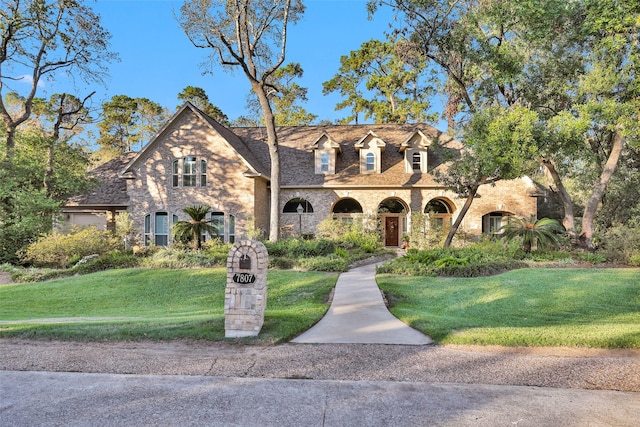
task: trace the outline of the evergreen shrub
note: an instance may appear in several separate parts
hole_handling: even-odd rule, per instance
[[[94,254],[102,255],[117,249],[121,246],[121,242],[107,231],[101,231],[94,227],[75,227],[67,234],[53,232],[42,237],[27,247],[21,254],[21,258],[24,263],[38,267],[69,268],[83,257]]]

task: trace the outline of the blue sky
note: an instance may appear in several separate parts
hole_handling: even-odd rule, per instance
[[[244,114],[249,84],[240,69],[232,74],[217,66],[212,74],[203,75],[201,65],[211,51],[194,47],[181,30],[174,17],[179,11],[182,1],[159,0],[97,0],[93,5],[94,10],[101,15],[102,24],[112,35],[112,50],[120,55],[120,62],[113,63],[105,88],[98,87],[95,102],[101,103],[115,95],[125,94],[131,97],[146,97],[172,110],[178,105],[177,94],[188,85],[203,87],[213,103],[232,119]],[[391,10],[379,11],[372,21],[368,20],[365,0],[305,0],[306,11],[302,20],[289,29],[288,45],[286,62],[300,62],[304,71],[304,77],[299,83],[308,89],[308,102],[303,106],[320,119],[334,120],[347,115],[347,111],[335,112],[334,107],[341,100],[337,95],[327,96],[322,95],[322,83],[332,78],[338,71],[341,56],[359,48],[362,43],[373,38],[383,39],[393,16]],[[50,88],[59,93],[58,88]]]

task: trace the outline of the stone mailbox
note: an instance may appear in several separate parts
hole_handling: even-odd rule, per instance
[[[230,250],[227,261],[227,279],[224,310],[225,316],[225,337],[240,337],[257,336],[262,328],[267,297],[267,279],[268,253],[266,248],[261,242],[250,240],[242,240],[234,245]]]

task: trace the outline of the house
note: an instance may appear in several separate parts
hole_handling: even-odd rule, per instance
[[[313,234],[320,222],[329,217],[346,220],[361,216],[379,219],[381,238],[386,246],[395,247],[402,245],[402,235],[410,229],[413,213],[429,214],[425,231],[447,228],[460,210],[464,199],[435,180],[432,172],[446,169],[445,153],[461,150],[461,143],[425,124],[367,124],[363,125],[327,125],[278,128],[281,167],[280,220],[282,235]],[[79,211],[84,207],[108,213],[107,223],[119,209],[129,211],[142,241],[146,244],[165,245],[171,243],[171,223],[188,218],[182,209],[188,205],[205,204],[212,208],[212,218],[222,240],[231,243],[258,228],[268,235],[270,194],[270,163],[265,131],[261,128],[226,128],[187,102],[139,153],[122,157],[102,167],[112,171],[121,166],[118,176],[105,174],[121,191],[105,194],[99,201],[88,197],[64,208]],[[474,235],[497,232],[506,216],[529,217],[536,214],[538,193],[533,181],[526,177],[481,187],[460,229]]]

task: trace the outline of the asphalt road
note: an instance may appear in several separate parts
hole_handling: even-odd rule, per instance
[[[128,426],[151,425],[184,426],[218,425],[233,426],[544,426],[638,426],[640,418],[640,351],[627,351],[475,347],[344,344],[287,344],[275,346],[252,346],[223,343],[184,342],[87,343],[17,340],[0,340],[0,426]]]

